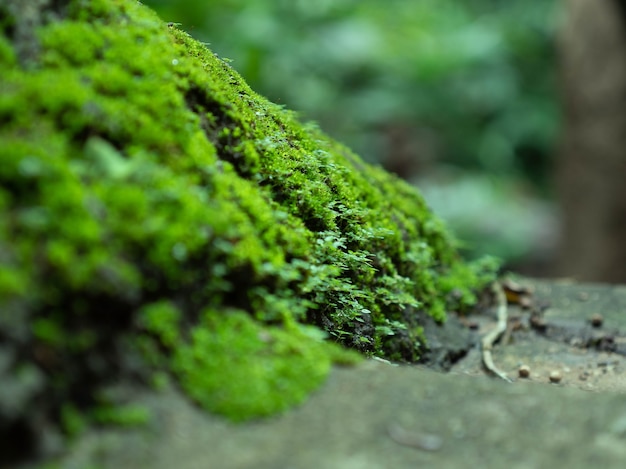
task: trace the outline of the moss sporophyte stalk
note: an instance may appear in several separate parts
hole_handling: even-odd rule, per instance
[[[413,187],[360,158],[310,124],[301,123],[295,114],[258,96],[230,66],[175,25],[162,22],[152,11],[133,0],[73,0],[60,2],[24,2],[0,2],[0,325],[2,340],[16,351],[10,368],[31,367],[43,377],[31,397],[47,396],[40,410],[47,420],[75,422],[75,410],[92,402],[91,396],[110,381],[136,372],[136,354],[154,371],[167,371],[201,406],[237,420],[270,414],[300,402],[323,381],[333,363],[354,360],[358,352],[406,362],[418,361],[424,342],[421,321],[427,314],[442,322],[448,309],[465,310],[476,301],[475,292],[492,280],[494,266],[490,260],[467,264],[459,257],[456,242]]]

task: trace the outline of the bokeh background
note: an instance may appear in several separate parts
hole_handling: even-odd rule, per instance
[[[316,121],[323,130],[352,148],[365,159],[380,164],[418,186],[435,212],[444,218],[462,240],[468,258],[486,253],[503,258],[509,267],[523,273],[541,276],[568,273],[556,268],[563,223],[555,192],[555,159],[562,127],[556,39],[566,0],[327,0],[221,0],[145,0],[164,20],[174,22],[231,62],[257,92],[300,113],[302,119]]]

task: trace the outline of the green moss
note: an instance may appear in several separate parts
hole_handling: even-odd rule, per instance
[[[143,307],[139,314],[139,320],[141,325],[148,331],[155,335],[160,340],[162,344],[168,347],[175,348],[180,341],[180,337],[179,333],[181,314],[179,310],[171,303],[167,301],[161,301],[159,302],[150,304]]]
[[[70,438],[75,437],[84,431],[87,425],[86,419],[76,407],[69,402],[61,407],[61,412],[60,416],[62,429]]]
[[[63,344],[66,336],[63,330],[57,321],[47,318],[39,318],[33,322],[33,334],[35,338],[43,342],[52,346],[59,346]]]
[[[149,410],[145,407],[137,405],[101,405],[91,410],[90,417],[96,422],[102,424],[114,424],[120,426],[131,427],[144,425],[149,422],[151,415]]]
[[[335,346],[322,340],[317,330],[293,323],[288,323],[282,327],[262,326],[243,311],[221,311],[205,310],[200,325],[194,330],[189,344],[176,350],[174,358],[174,368],[179,376],[182,385],[192,397],[208,409],[227,416],[234,420],[270,415],[300,402],[323,381],[331,366],[333,354],[327,352]]]
[[[13,50],[8,40],[4,37],[0,37],[0,65],[4,67],[10,67],[14,66],[16,62],[16,58]]]
[[[353,361],[353,356],[319,340],[316,330],[334,341],[366,353],[411,362],[418,359],[424,339],[419,323],[427,314],[443,322],[447,309],[469,308],[475,300],[474,293],[493,278],[493,265],[467,265],[459,257],[454,238],[427,207],[416,188],[368,164],[311,125],[302,125],[294,114],[255,94],[231,67],[185,33],[161,21],[137,1],[75,0],[54,14],[55,22],[33,22],[39,46],[24,61],[28,68],[17,66],[15,50],[23,50],[6,30],[0,40],[0,114],[0,326],[15,350],[46,349],[36,364],[47,371],[50,400],[58,404],[68,398],[87,405],[101,385],[134,368],[119,350],[140,349],[150,365],[178,378],[188,393],[205,407],[236,419],[269,414],[297,403],[322,382],[333,362]]]

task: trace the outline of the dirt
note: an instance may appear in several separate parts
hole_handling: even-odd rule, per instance
[[[272,419],[236,424],[201,411],[173,386],[160,393],[137,391],[136,401],[152,409],[153,419],[146,427],[125,430],[113,428],[93,429],[78,439],[59,463],[63,469],[94,467],[105,469],[125,467],[161,469],[258,469],[361,469],[431,467],[533,468],[544,467],[586,468],[590,467],[621,468],[626,457],[626,395],[624,336],[626,329],[626,287],[524,280],[533,291],[528,309],[512,304],[509,311],[511,331],[493,350],[494,363],[515,381],[511,384],[484,372],[476,339],[496,322],[492,312],[452,321],[459,330],[450,334],[459,339],[449,354],[443,349],[443,332],[439,330],[441,340],[431,353],[452,370],[448,373],[437,372],[421,366],[395,366],[371,360],[355,367],[334,369],[327,383],[300,407]],[[595,314],[602,314],[602,324],[594,327],[589,320]],[[519,366],[529,366],[529,378],[518,377]],[[562,374],[559,383],[551,383],[549,377],[554,371]],[[474,322],[475,330],[466,328]]]

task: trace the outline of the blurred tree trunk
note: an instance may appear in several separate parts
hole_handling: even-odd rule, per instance
[[[565,125],[558,167],[558,191],[563,212],[562,225],[562,240],[559,264],[560,274],[584,280],[626,283],[626,0],[564,0],[565,14],[560,36],[561,74]]]

